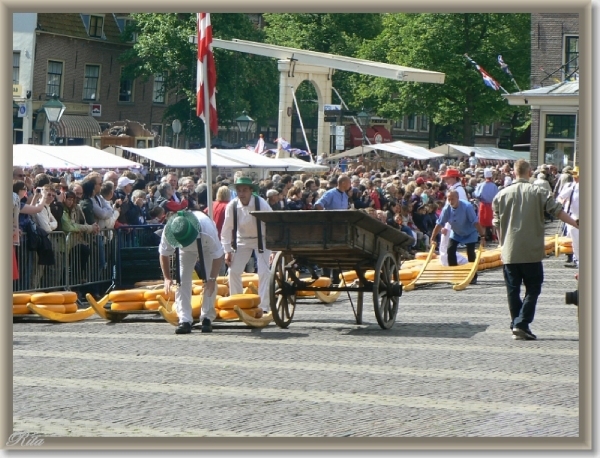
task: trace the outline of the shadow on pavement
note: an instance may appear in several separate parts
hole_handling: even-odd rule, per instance
[[[468,339],[474,337],[476,334],[487,331],[488,325],[461,323],[410,323],[406,324],[400,323],[396,323],[391,329],[387,330],[381,329],[378,325],[374,324],[366,328],[355,329],[344,332],[345,335],[356,336],[396,337],[415,337],[448,338],[457,338]]]

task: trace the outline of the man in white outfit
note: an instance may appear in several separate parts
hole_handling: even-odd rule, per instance
[[[468,201],[468,198],[465,189],[460,180],[462,176],[459,170],[454,168],[445,168],[443,172],[439,175],[447,185],[449,190],[455,190],[458,194],[459,199],[462,200]],[[442,265],[448,266],[447,248],[450,240],[450,234],[452,227],[448,221],[441,232],[439,248],[439,254]],[[463,265],[469,261],[461,254],[457,252],[457,259],[458,265]]]
[[[572,171],[573,182],[569,183],[562,188],[557,200],[562,203],[566,212],[575,220],[579,220],[579,167],[575,166]],[[579,267],[579,229],[568,224],[567,235],[572,239],[573,255],[573,259],[574,265],[568,264],[564,265],[567,267]]]
[[[229,289],[231,295],[243,293],[242,273],[254,250],[256,255],[259,281],[258,292],[261,300],[260,305],[264,313],[268,313],[270,309],[270,303],[269,284],[271,251],[266,249],[266,226],[264,222],[260,222],[249,212],[256,211],[272,211],[270,206],[264,199],[252,193],[258,193],[258,187],[250,178],[241,176],[237,178],[234,184],[237,196],[228,203],[225,212],[225,217],[221,233],[221,240],[225,253],[225,262],[229,267]],[[234,235],[234,213],[237,220],[237,229]],[[260,226],[262,244],[259,244],[258,223]]]
[[[175,307],[179,321],[175,334],[187,334],[191,332],[193,322],[191,301],[192,291],[192,275],[195,269],[196,262],[199,261],[200,270],[205,269],[199,276],[204,279],[203,298],[200,319],[203,333],[212,331],[212,321],[216,318],[215,303],[217,290],[216,285],[216,278],[224,258],[224,253],[218,235],[216,225],[207,215],[199,211],[180,211],[169,219],[162,233],[159,248],[160,264],[164,279],[164,291],[168,295],[173,285],[170,268],[170,257],[178,247],[179,251],[179,264],[180,282],[175,294]]]

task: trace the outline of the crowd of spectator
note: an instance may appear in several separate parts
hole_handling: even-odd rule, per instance
[[[197,176],[178,176],[173,171],[160,175],[154,172],[145,176],[129,171],[93,171],[77,178],[72,171],[51,171],[38,164],[30,168],[13,167],[13,202],[18,218],[13,226],[13,240],[16,250],[22,250],[23,233],[32,238],[34,233],[49,233],[55,231],[86,234],[97,234],[106,229],[164,223],[171,213],[186,209],[208,212],[207,185]],[[477,210],[481,194],[477,190],[486,183],[492,183],[498,189],[509,186],[514,178],[512,163],[479,164],[470,157],[468,161],[447,165],[408,163],[393,169],[368,170],[362,165],[348,164],[345,173],[336,168],[325,174],[275,174],[257,182],[259,193],[274,211],[298,210],[309,211],[319,207],[318,201],[328,189],[336,188],[340,176],[349,176],[350,186],[347,192],[349,208],[365,212],[386,224],[406,233],[415,239],[414,250],[428,250],[434,227],[442,209],[446,204],[446,192],[450,188],[443,177],[451,169],[456,170],[460,185]],[[562,188],[572,181],[570,166],[559,172],[555,166],[540,165],[530,182],[543,188],[550,194],[558,196]],[[236,196],[231,184],[242,172],[238,172],[231,178],[216,176],[212,185],[213,204],[213,216],[220,234],[226,204]],[[70,256],[76,257],[84,267],[90,251],[81,242]],[[14,268],[13,277],[30,274]],[[493,241],[494,233],[488,233],[489,239]],[[85,268],[79,275],[85,276]]]

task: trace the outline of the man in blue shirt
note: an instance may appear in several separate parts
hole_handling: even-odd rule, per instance
[[[440,229],[445,236],[445,232],[444,224],[449,223],[451,227],[450,237],[447,250],[448,266],[454,266],[458,265],[456,252],[459,244],[464,244],[467,248],[467,257],[469,262],[474,262],[476,258],[475,248],[480,236],[486,235],[484,229],[479,223],[473,207],[469,202],[459,199],[459,193],[455,190],[450,190],[447,194],[447,203],[442,210],[430,239],[434,241]],[[470,284],[476,284],[477,280],[477,275],[476,273]]]
[[[320,199],[318,199],[314,206],[314,209],[319,210],[348,210],[349,206],[348,199],[348,192],[351,187],[351,179],[346,175],[340,175],[337,182],[337,187],[330,189],[323,194]]]

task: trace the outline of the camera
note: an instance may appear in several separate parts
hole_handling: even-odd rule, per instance
[[[41,193],[41,188],[37,188],[36,191],[36,193]]]
[[[580,305],[578,303],[578,289],[574,291],[565,293],[565,303],[567,304],[571,304],[576,306]]]

